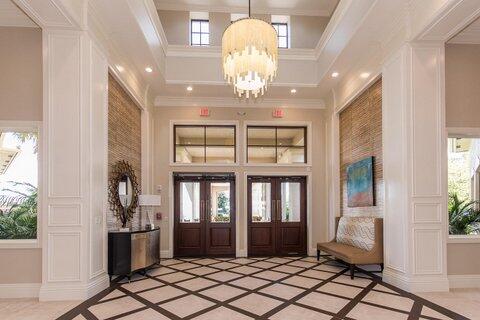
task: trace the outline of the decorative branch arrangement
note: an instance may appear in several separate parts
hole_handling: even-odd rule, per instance
[[[122,228],[125,228],[128,222],[132,219],[138,204],[139,189],[136,175],[131,165],[126,161],[122,160],[117,162],[112,169],[109,184],[109,191],[108,200],[112,211],[117,218],[122,224]],[[123,203],[121,196],[124,196]]]

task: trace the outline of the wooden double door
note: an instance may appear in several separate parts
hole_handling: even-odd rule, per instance
[[[233,174],[174,174],[174,256],[218,256],[235,254],[235,182]]]
[[[258,176],[248,176],[248,254],[252,256],[261,255],[306,255],[306,245],[307,241],[306,228],[306,177],[280,177]]]

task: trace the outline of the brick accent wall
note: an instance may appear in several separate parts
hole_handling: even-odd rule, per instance
[[[383,216],[384,199],[383,188],[383,168],[382,145],[382,82],[380,78],[351,103],[345,110],[340,113],[340,145],[341,213],[342,215]],[[371,207],[365,207],[349,208],[347,204],[347,189],[346,174],[347,166],[368,156],[374,156],[374,182],[375,206]]]
[[[110,173],[113,166],[117,161],[124,160],[128,161],[132,166],[136,174],[139,187],[141,186],[141,111],[127,93],[115,79],[109,73],[108,82],[109,87],[108,92],[108,155],[109,177],[110,179]],[[107,214],[107,227],[110,229],[119,228],[121,224],[110,210]],[[138,209],[132,220],[131,224],[137,227],[140,223]]]

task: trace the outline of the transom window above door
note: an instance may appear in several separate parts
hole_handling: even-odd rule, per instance
[[[174,163],[183,164],[232,164],[236,162],[236,127],[233,125],[174,125]]]
[[[307,127],[277,126],[247,126],[247,163],[252,164],[269,164],[273,163],[280,164],[303,164],[307,163],[307,146],[306,148]]]

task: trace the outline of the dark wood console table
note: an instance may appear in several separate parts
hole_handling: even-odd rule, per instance
[[[160,228],[152,229],[140,229],[128,231],[110,231],[108,234],[108,272],[111,280],[113,276],[126,276],[130,279],[131,275],[135,272],[141,271],[146,272],[146,269],[160,262]]]

